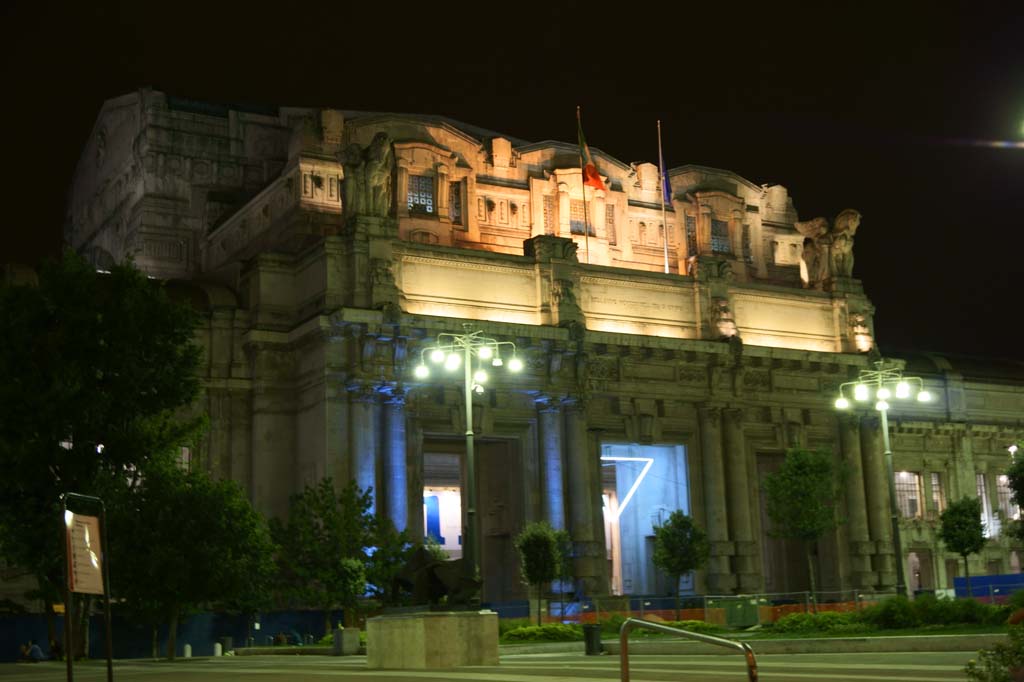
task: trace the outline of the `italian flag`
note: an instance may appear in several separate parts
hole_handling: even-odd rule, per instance
[[[579,108],[577,109],[578,139],[580,151],[580,160],[583,184],[588,185],[596,189],[607,190],[597,170],[591,153],[585,139],[581,122]]]

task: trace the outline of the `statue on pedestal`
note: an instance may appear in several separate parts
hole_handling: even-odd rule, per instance
[[[391,207],[393,154],[391,138],[386,132],[379,132],[365,149],[357,143],[350,144],[341,152],[339,159],[344,168],[345,174],[342,187],[345,216],[365,215],[377,217],[387,217]]]
[[[853,263],[853,239],[860,222],[860,213],[852,209],[846,209],[839,214],[831,228],[825,218],[819,217],[809,221],[793,223],[796,230],[804,236],[801,264],[801,277],[805,288],[821,288],[827,280],[852,277]]]

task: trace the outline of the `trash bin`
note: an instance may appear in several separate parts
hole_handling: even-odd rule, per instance
[[[601,640],[601,634],[600,625],[596,624],[583,624],[583,630],[585,645],[585,655],[600,655],[603,651]]]
[[[221,643],[223,652],[226,653],[233,650],[233,637],[229,636],[219,637],[219,642]]]

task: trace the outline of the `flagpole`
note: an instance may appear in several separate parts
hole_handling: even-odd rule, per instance
[[[582,149],[579,150],[579,162],[581,173],[581,189],[583,193],[583,201],[585,224],[584,223],[586,258],[587,264],[590,264],[589,235],[589,222],[586,195],[586,185],[584,182],[584,162],[582,154]],[[577,114],[578,130],[581,130],[581,116],[580,105],[577,105]],[[571,222],[571,208],[570,210],[570,224]]]
[[[668,227],[666,217],[665,191],[667,180],[663,157],[661,135],[660,118],[657,122],[658,149],[659,157],[659,178],[660,182],[659,193],[661,196],[661,205],[663,238],[664,260],[664,272],[669,274]]]

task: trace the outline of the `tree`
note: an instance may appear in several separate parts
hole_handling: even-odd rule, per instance
[[[409,534],[405,531],[398,531],[391,520],[375,516],[373,520],[372,539],[372,553],[368,558],[366,569],[366,579],[370,592],[386,606],[398,606],[402,600],[402,594],[397,582],[397,577],[409,559],[415,547]]]
[[[766,476],[764,486],[767,513],[773,525],[770,535],[802,541],[804,547],[812,599],[816,593],[816,579],[813,558],[813,550],[818,540],[823,534],[836,528],[839,523],[836,511],[837,501],[840,497],[838,475],[831,453],[825,450],[810,450],[795,448],[787,451],[780,469]]]
[[[700,569],[708,560],[710,553],[710,546],[705,533],[694,523],[692,518],[680,510],[674,510],[664,523],[654,528],[655,538],[653,563],[670,577],[673,587],[673,593],[675,600],[675,617],[677,621],[681,619],[680,611],[679,582],[682,576],[694,570]]]
[[[560,583],[561,611],[561,616],[565,618],[565,603],[566,583],[572,584],[574,576],[574,549],[571,536],[567,530],[562,529],[555,531],[555,537],[559,555],[559,562],[556,576]]]
[[[537,593],[537,623],[541,625],[541,615],[542,585],[558,577],[560,560],[558,545],[555,531],[546,521],[528,523],[514,539],[514,546],[520,556],[520,564],[523,580],[526,584],[535,586]]]
[[[352,481],[338,491],[329,477],[314,486],[307,486],[302,493],[292,496],[287,524],[275,518],[271,522],[271,533],[279,546],[278,561],[282,592],[293,602],[324,610],[325,635],[331,631],[330,611],[339,606],[354,605],[356,596],[351,593],[354,582],[341,563],[342,559],[354,559],[366,565],[369,559],[367,549],[373,546],[374,519],[369,511],[372,504],[371,490],[363,491]],[[346,620],[352,623],[354,614],[346,609]]]
[[[127,472],[144,472],[151,462],[163,459],[178,446],[193,443],[202,425],[202,418],[181,418],[198,393],[199,348],[192,341],[197,318],[193,309],[170,301],[161,283],[149,279],[130,264],[116,265],[106,274],[98,273],[75,254],[68,253],[60,261],[43,266],[37,286],[0,284],[0,416],[0,545],[6,558],[37,575],[40,593],[52,597],[63,592],[63,551],[60,495],[67,492],[94,494],[101,487],[125,482]]]
[[[963,557],[968,596],[971,596],[971,591],[968,561],[968,556],[981,550],[985,544],[984,527],[981,518],[981,502],[979,498],[965,497],[960,500],[949,504],[940,517],[939,537],[950,551],[959,554]]]
[[[124,599],[128,608],[153,628],[155,658],[157,626],[166,622],[169,629],[168,658],[175,658],[177,625],[181,616],[192,610],[213,605],[250,614],[263,607],[272,577],[274,549],[265,520],[253,509],[241,488],[233,481],[215,481],[202,471],[185,473],[172,465],[152,469],[111,511],[112,562],[119,569],[112,573],[112,592],[115,597]]]

